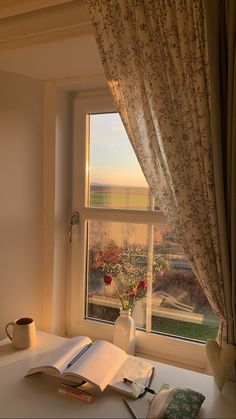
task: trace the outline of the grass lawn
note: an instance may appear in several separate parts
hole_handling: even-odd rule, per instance
[[[152,329],[157,332],[161,332],[166,333],[177,336],[184,337],[197,340],[205,341],[208,339],[213,339],[216,337],[218,330],[218,326],[213,326],[202,324],[198,324],[180,321],[176,320],[166,319],[158,317],[152,317]]]

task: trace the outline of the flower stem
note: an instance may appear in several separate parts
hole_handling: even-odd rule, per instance
[[[115,281],[113,277],[112,276],[112,280],[116,291],[119,299],[122,305],[123,310],[124,308],[123,301],[118,289],[118,288]]]

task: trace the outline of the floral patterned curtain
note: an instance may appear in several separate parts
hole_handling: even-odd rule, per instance
[[[219,240],[213,165],[208,73],[208,54],[206,38],[204,0],[87,0],[91,20],[94,26],[97,43],[111,91],[131,142],[151,190],[161,209],[165,214],[189,261],[215,313],[220,319],[224,338],[227,339],[227,318]]]

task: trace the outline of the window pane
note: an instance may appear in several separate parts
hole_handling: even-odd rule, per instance
[[[135,320],[137,328],[146,329],[171,335],[198,340],[205,340],[216,336],[219,324],[211,309],[207,300],[194,274],[185,259],[181,248],[173,236],[168,224],[159,224],[154,226],[154,236],[153,247],[150,248],[150,226],[146,225],[114,222],[90,221],[88,225],[89,236],[88,245],[88,251],[87,288],[88,292],[87,305],[87,317],[114,322],[118,316],[121,305],[113,283],[109,285],[104,285],[104,276],[111,273],[114,278],[120,294],[136,290],[138,296],[132,310],[132,314]],[[137,284],[147,280],[148,274],[151,278],[147,289],[137,289]]]
[[[145,209],[149,208],[149,189],[146,181],[118,113],[108,113],[104,114],[90,114],[90,168],[89,172],[90,192],[90,206],[94,207]]]
[[[197,280],[195,275],[186,260],[181,248],[171,232],[168,224],[157,224],[154,229],[154,253],[157,258],[163,258],[166,262],[166,266],[154,275],[153,280],[152,319],[152,330],[178,336],[190,338],[204,341],[209,338],[215,338],[218,332],[219,322],[215,316]]]
[[[105,285],[104,278],[105,274],[110,274],[114,277],[116,285],[124,303],[128,303],[132,304],[133,298],[131,291],[138,291],[140,302],[146,290],[136,289],[139,282],[145,280],[147,276],[147,235],[148,227],[145,225],[113,222],[93,221],[88,223],[89,236],[88,247],[89,251],[88,264],[88,278],[87,286],[88,290],[87,317],[110,321],[115,321],[119,313],[119,309],[121,306],[114,284]]]

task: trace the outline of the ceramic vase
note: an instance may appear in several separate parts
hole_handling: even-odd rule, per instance
[[[114,328],[113,343],[117,346],[124,350],[127,354],[132,355],[136,354],[135,353],[135,323],[132,317],[131,316],[131,310],[124,310],[122,307],[120,310],[120,314],[115,323]]]

